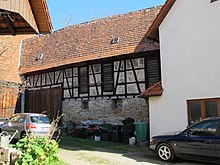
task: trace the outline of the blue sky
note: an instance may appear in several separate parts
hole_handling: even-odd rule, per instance
[[[135,11],[141,9],[148,8],[154,6],[160,5],[165,3],[165,0],[47,0],[47,2],[52,22],[55,31],[56,30],[62,28],[67,25],[72,25],[100,18],[117,14],[121,14],[126,13],[131,11]]]

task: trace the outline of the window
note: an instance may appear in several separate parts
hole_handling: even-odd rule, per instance
[[[89,109],[89,102],[87,100],[83,100],[85,101],[82,101],[81,108],[84,109]]]
[[[103,87],[103,92],[109,92],[113,91],[113,67],[112,63],[106,63],[108,64],[103,64],[103,71],[102,75]]]
[[[119,43],[119,39],[121,38],[118,37],[116,37],[111,40],[111,44],[115,44]]]
[[[188,113],[189,125],[199,121],[205,118],[211,117],[215,117],[220,116],[220,98],[215,98],[217,99],[208,99],[192,100],[188,100]]]
[[[80,84],[79,92],[82,93],[88,93],[88,71],[87,67],[81,67],[79,70],[79,86]]]
[[[160,81],[160,69],[159,58],[157,57],[153,57],[155,58],[148,58],[147,61],[147,73],[148,77],[147,82],[148,80],[148,86],[151,86]]]
[[[17,123],[19,119],[21,116],[22,115],[15,115],[17,116],[13,116],[12,119],[11,117],[9,121],[13,123]]]
[[[49,118],[46,116],[30,116],[30,119],[32,123],[45,124],[49,124],[51,122]]]
[[[112,110],[121,110],[122,108],[122,99],[112,99]]]
[[[26,119],[26,117],[28,116],[24,115],[23,116],[22,115],[18,121],[20,123],[24,123]]]
[[[219,123],[219,121],[215,120],[213,121],[205,121],[201,123],[196,124],[189,129],[188,134],[190,136],[215,136],[216,134]]]

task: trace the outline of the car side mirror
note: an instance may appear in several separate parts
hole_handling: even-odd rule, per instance
[[[187,138],[189,137],[188,131],[186,131],[182,133],[182,137],[183,136]]]

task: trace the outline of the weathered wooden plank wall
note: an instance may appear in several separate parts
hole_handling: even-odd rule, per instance
[[[18,91],[17,93],[16,89],[6,88],[1,88],[0,91],[0,118],[7,118],[11,117],[14,113],[15,111],[18,98]]]
[[[61,110],[62,96],[62,88],[58,87],[54,88],[45,89],[35,90],[31,90],[26,92],[26,112],[35,113],[41,113],[45,111],[47,112],[45,113],[51,117],[51,118],[55,118],[57,114],[57,112]]]

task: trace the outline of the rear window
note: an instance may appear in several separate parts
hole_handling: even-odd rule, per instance
[[[52,121],[46,116],[30,116],[30,119],[32,123],[44,124],[48,124]]]

